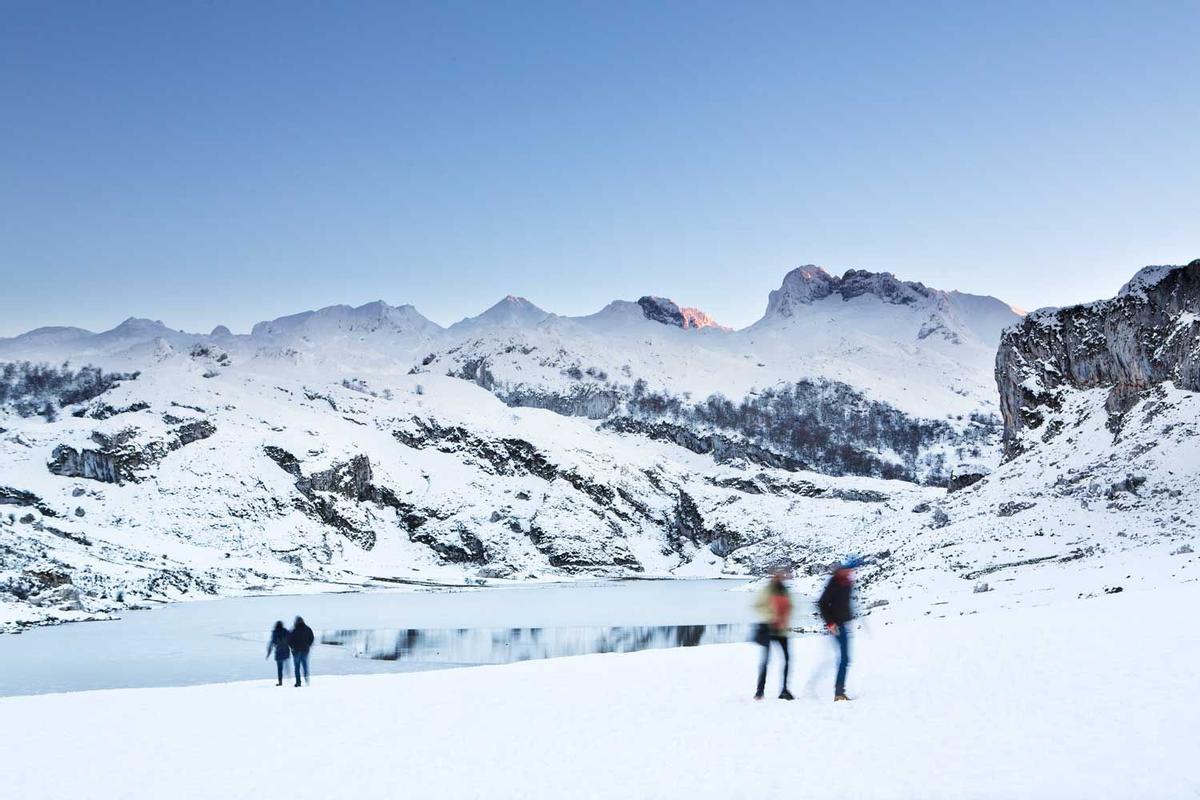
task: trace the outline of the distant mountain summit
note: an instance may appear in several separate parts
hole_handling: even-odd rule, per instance
[[[307,311],[259,323],[253,326],[250,336],[255,339],[283,339],[299,337],[310,340],[317,340],[325,336],[343,336],[347,334],[370,334],[384,331],[400,335],[431,332],[442,328],[423,316],[411,305],[391,306],[380,300],[355,307],[340,305],[330,306],[314,311]]]
[[[535,326],[552,315],[523,297],[509,295],[504,298],[477,316],[466,318],[451,326],[449,330],[453,332],[491,328],[518,328]]]
[[[730,330],[720,325],[708,315],[699,309],[688,307],[680,307],[673,301],[666,298],[651,296],[643,296],[637,302],[647,319],[664,324],[686,329],[715,328],[725,330]]]

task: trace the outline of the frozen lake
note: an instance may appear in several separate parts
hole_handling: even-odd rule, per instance
[[[275,665],[264,659],[268,628],[279,618],[289,625],[300,614],[319,635],[310,660],[314,675],[407,671],[611,651],[620,651],[744,640],[754,616],[745,580],[677,580],[540,584],[482,588],[402,589],[355,593],[253,597],[179,603],[126,614],[119,620],[33,629],[18,635],[0,635],[0,696],[112,688],[168,686],[273,678]]]

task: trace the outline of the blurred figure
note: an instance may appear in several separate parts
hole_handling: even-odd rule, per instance
[[[775,573],[759,595],[755,607],[762,621],[756,631],[755,641],[763,647],[758,677],[755,699],[759,701],[763,698],[770,653],[770,646],[773,641],[780,646],[783,656],[783,671],[782,690],[778,698],[785,700],[792,700],[793,696],[788,689],[789,660],[788,633],[792,604],[787,586],[785,582],[789,576],[786,571],[780,571]]]
[[[836,637],[840,654],[835,686],[835,701],[845,701],[849,699],[845,692],[845,683],[849,660],[849,637],[848,624],[854,617],[852,606],[852,592],[854,572],[863,563],[860,557],[851,555],[835,570],[828,582],[818,602],[818,608],[829,632]]]
[[[292,651],[293,665],[295,677],[295,687],[301,687],[301,670],[306,684],[309,679],[309,672],[308,661],[309,651],[314,641],[313,631],[305,623],[301,616],[297,616],[292,630],[288,639],[288,645]]]
[[[273,651],[277,667],[277,686],[282,686],[284,666],[291,656],[288,643],[290,632],[286,629],[281,621],[277,621],[273,628],[267,650],[267,657],[270,657]]]

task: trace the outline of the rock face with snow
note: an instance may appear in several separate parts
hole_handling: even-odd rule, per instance
[[[1044,443],[1059,435],[1067,421],[1061,415],[1070,392],[1105,389],[1105,405],[1114,431],[1120,427],[1121,417],[1155,388],[1168,382],[1178,389],[1200,391],[1200,259],[1180,267],[1148,267],[1139,272],[1114,299],[1029,315],[1022,324],[1005,332],[996,360],[996,375],[1004,424],[1004,453],[1009,459],[1040,441]]]

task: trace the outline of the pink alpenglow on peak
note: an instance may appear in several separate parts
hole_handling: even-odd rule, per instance
[[[712,328],[720,330],[731,330],[719,324],[703,311],[690,307],[681,307],[673,301],[667,298],[652,296],[643,296],[637,302],[646,318],[652,321],[667,325],[679,327],[683,329],[695,329]]]

